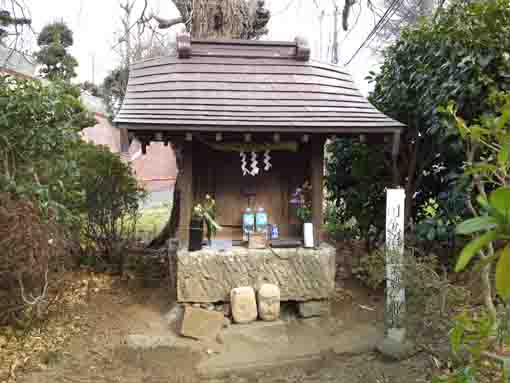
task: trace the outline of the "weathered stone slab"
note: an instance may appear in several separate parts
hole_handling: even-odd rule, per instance
[[[171,348],[176,344],[177,340],[176,335],[168,334],[170,335],[153,335],[135,334],[131,334],[126,337],[126,344],[129,348],[138,349],[150,349],[162,347],[167,347]]]
[[[280,291],[279,287],[273,284],[262,284],[259,288],[257,294],[258,311],[260,319],[267,321],[274,321],[278,319],[280,315]]]
[[[183,321],[182,319],[181,335],[201,340],[201,339],[210,340],[215,339],[223,326],[224,320],[223,314],[224,313],[186,306],[184,312]]]
[[[254,322],[257,318],[257,306],[255,294],[253,287],[240,287],[232,289],[230,298],[231,304],[232,316],[235,322],[240,324]]]
[[[231,289],[240,286],[258,286],[262,283],[270,283],[280,286],[281,301],[304,301],[316,299],[327,299],[334,292],[335,282],[335,248],[324,243],[319,249],[292,248],[288,249],[263,249],[251,250],[241,247],[237,247],[224,251],[220,251],[208,248],[195,252],[179,251],[177,257],[177,288],[178,302],[212,302],[229,301]]]
[[[329,315],[330,311],[330,305],[329,301],[323,300],[321,301],[314,301],[300,302],[298,306],[299,310],[299,315],[304,318],[316,317],[325,316]]]

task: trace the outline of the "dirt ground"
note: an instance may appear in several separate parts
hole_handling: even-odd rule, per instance
[[[207,347],[200,346],[198,341],[187,340],[168,347],[159,347],[147,349],[135,349],[126,345],[126,337],[130,334],[164,334],[170,331],[164,315],[173,305],[165,288],[141,288],[113,279],[103,283],[95,283],[92,289],[88,285],[82,294],[83,302],[69,306],[66,315],[79,330],[75,331],[57,351],[36,353],[21,367],[16,370],[14,381],[30,383],[59,382],[148,382],[190,382],[207,381],[216,383],[283,382],[398,383],[427,382],[426,372],[431,369],[431,362],[425,355],[419,354],[406,361],[398,363],[386,360],[374,352],[352,355],[339,354],[332,351],[322,353],[312,360],[306,360],[277,367],[227,373],[213,378],[198,377],[196,366],[213,352]],[[340,323],[348,333],[350,327],[364,323],[380,323],[382,319],[383,297],[377,294],[373,295],[354,283],[348,283],[337,289],[329,323]]]

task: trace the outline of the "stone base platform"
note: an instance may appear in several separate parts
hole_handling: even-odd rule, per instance
[[[269,283],[276,284],[280,289],[282,301],[302,301],[328,299],[335,290],[335,258],[336,250],[332,245],[323,244],[318,248],[313,249],[303,248],[275,249],[249,249],[242,247],[236,247],[223,251],[207,248],[194,252],[190,252],[182,250],[177,253],[177,298],[179,302],[208,303],[228,301],[231,289],[243,286],[250,286],[255,287],[262,283]]]

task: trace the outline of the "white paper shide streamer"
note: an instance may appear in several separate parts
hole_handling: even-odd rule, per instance
[[[241,168],[243,175],[244,176],[248,174],[249,172],[249,170],[247,168],[247,162],[246,153],[243,151],[240,152],[241,162]]]
[[[259,174],[260,170],[258,166],[257,153],[253,151],[251,153],[251,175],[254,176],[258,174]]]
[[[243,176],[249,175],[254,176],[258,175],[260,173],[259,162],[257,156],[257,152],[254,151],[250,152],[250,164],[248,167],[248,154],[244,151],[240,151],[241,165],[241,169]],[[263,170],[268,172],[272,168],[270,150],[265,150],[263,160],[264,165]]]
[[[265,171],[269,171],[269,170],[272,166],[272,164],[270,162],[271,158],[270,154],[270,150],[266,150],[264,153],[264,169]]]

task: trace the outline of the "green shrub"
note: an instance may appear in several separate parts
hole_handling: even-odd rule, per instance
[[[139,186],[131,168],[129,164],[122,161],[119,155],[111,152],[107,147],[83,143],[75,154],[79,163],[80,173],[79,187],[84,191],[84,198],[80,207],[82,215],[82,234],[87,246],[91,247],[103,256],[118,260],[120,268],[122,268],[123,260],[122,254],[127,245],[134,239],[141,201],[146,197],[146,192]]]
[[[330,204],[334,204],[335,220],[349,229],[349,235],[355,235],[365,241],[367,249],[371,249],[377,244],[384,229],[385,211],[385,188],[388,184],[388,173],[384,165],[384,152],[377,147],[370,146],[366,144],[357,142],[349,138],[334,139],[325,147],[328,154],[326,184]]]

